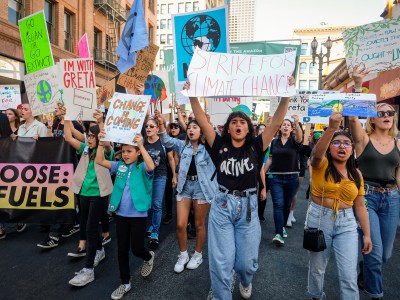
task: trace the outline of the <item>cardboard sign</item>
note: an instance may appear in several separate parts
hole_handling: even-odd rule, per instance
[[[209,99],[208,104],[209,111],[211,122],[215,125],[224,125],[230,113],[237,111],[245,112],[249,116],[251,116],[252,98],[240,97],[226,97],[222,98],[217,98]]]
[[[343,93],[338,93],[336,94],[321,94],[311,95],[309,101],[309,116],[330,116],[334,112],[342,112],[343,116],[376,117],[376,94],[351,93],[347,94]]]
[[[10,108],[12,108],[16,109],[17,107],[21,102],[21,98],[20,89],[19,85],[0,85],[0,110],[6,110]]]
[[[158,53],[159,47],[154,44],[150,44],[148,47],[143,49],[136,52],[136,65],[130,69],[125,73],[120,75],[117,82],[120,85],[130,89],[135,87],[136,82],[144,83],[148,75],[153,68],[157,53]]]
[[[50,43],[48,35],[44,12],[45,11],[40,11],[18,21],[26,68],[28,74],[50,67],[54,65],[53,57]]]
[[[95,76],[94,60],[90,58],[83,58],[79,59],[60,59],[60,65],[62,77],[62,85],[64,93],[64,104],[66,108],[66,113],[65,120],[80,120],[95,121],[93,114],[97,106]]]
[[[142,127],[150,101],[151,96],[147,95],[135,95],[119,93],[115,93],[111,100],[111,104],[107,113],[105,124],[106,138],[105,136],[104,141],[109,141],[126,144],[133,144],[133,139],[135,135],[141,131]]]
[[[242,55],[219,53],[212,53],[196,48],[195,52],[188,70],[188,79],[191,83],[190,90],[186,91],[188,96],[207,97],[248,96],[291,96],[295,94],[295,86],[289,86],[288,79],[293,73],[295,68],[296,52],[290,52],[282,54],[268,55]]]
[[[59,70],[57,66],[51,66],[53,67],[46,68],[31,74],[24,75],[24,81],[28,99],[31,106],[33,116],[37,116],[51,112],[54,112],[56,105],[58,101],[63,102],[62,89],[59,79]]]
[[[115,78],[113,78],[113,79],[109,81],[104,85],[101,87],[97,88],[96,93],[97,103],[97,107],[99,107],[102,105],[104,105],[107,109],[110,103],[109,100],[111,99],[115,92]]]
[[[349,29],[343,32],[344,45],[346,52],[346,60],[349,72],[350,75],[355,65],[364,65],[369,72],[372,73],[395,69],[400,67],[400,16],[396,18],[390,18],[377,22]]]
[[[212,52],[229,53],[229,44],[228,9],[226,5],[217,8],[203,11],[199,11],[176,15],[172,16],[174,38],[175,70],[176,82],[184,83],[187,79],[187,71],[196,47],[198,47],[205,51]]]

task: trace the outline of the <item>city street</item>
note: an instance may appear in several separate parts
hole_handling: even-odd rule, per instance
[[[115,231],[115,225],[112,221],[111,226],[112,242],[105,246],[106,258],[95,270],[95,281],[82,288],[71,287],[68,282],[84,265],[84,258],[72,259],[66,255],[77,246],[78,234],[63,240],[57,248],[45,251],[35,246],[45,238],[45,233],[41,232],[39,226],[31,225],[22,233],[15,233],[15,226],[9,225],[7,238],[0,241],[0,299],[30,299],[109,299],[112,292],[120,283],[117,263]],[[295,214],[297,222],[288,232],[288,236],[283,247],[277,248],[272,244],[273,232],[272,205],[269,193],[266,214],[266,222],[262,223],[262,239],[259,258],[259,269],[254,278],[252,299],[306,299],[308,260],[307,252],[302,248],[303,226],[307,204],[305,197],[306,184],[304,183],[300,191]],[[122,299],[206,299],[210,288],[210,282],[208,270],[207,247],[204,252],[204,263],[196,270],[186,270],[180,274],[174,274],[173,269],[179,251],[175,234],[175,222],[162,226],[160,247],[156,252],[154,270],[147,280],[140,277],[139,268],[142,262],[131,255],[132,290]],[[384,272],[385,300],[398,299],[397,291],[400,284],[400,237],[398,233],[395,245],[393,257],[385,267]],[[336,267],[332,256],[325,278],[325,291],[328,299],[339,299]],[[241,299],[237,281],[232,299]],[[188,251],[194,251],[194,240],[190,240]],[[369,298],[361,293],[361,300]]]

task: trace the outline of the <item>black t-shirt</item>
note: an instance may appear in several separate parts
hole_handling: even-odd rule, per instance
[[[57,120],[57,121],[53,123],[52,130],[53,136],[56,137],[64,136],[64,125],[63,123],[62,125],[60,120]],[[83,127],[76,121],[72,121],[72,123],[75,129],[82,133],[84,132]]]
[[[274,139],[271,144],[270,156],[272,157],[272,162],[268,173],[280,173],[299,172],[299,164],[298,151],[301,144],[297,144],[293,136],[290,136],[284,146],[280,138]]]
[[[192,155],[191,163],[190,164],[187,175],[188,175],[192,176],[197,175],[197,171],[195,163],[195,155]]]
[[[247,145],[237,148],[233,147],[230,142],[225,142],[225,139],[216,134],[215,135],[215,140],[212,149],[207,144],[207,149],[217,169],[217,179],[219,184],[230,190],[239,190],[241,191],[252,188],[256,188],[259,175],[259,168],[262,164],[263,156],[263,143],[261,135],[251,140],[251,145]]]
[[[154,176],[167,176],[167,153],[171,151],[171,149],[166,148],[162,146],[160,139],[159,138],[156,142],[152,143],[147,142],[143,145],[153,160],[155,167],[154,172]]]

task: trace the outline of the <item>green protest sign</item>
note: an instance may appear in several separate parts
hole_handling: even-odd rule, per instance
[[[173,59],[174,55],[173,53],[173,49],[167,49],[165,50],[164,51],[164,60],[166,68],[167,72],[168,70],[169,87],[170,93],[176,94],[175,93],[175,67]]]
[[[19,21],[19,26],[27,73],[32,73],[49,67],[54,65],[51,47],[48,35],[44,12],[43,10],[38,12],[20,20]]]

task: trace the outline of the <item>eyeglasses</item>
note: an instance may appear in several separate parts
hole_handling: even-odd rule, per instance
[[[88,139],[94,139],[95,137],[95,135],[91,134],[89,134],[88,137]]]
[[[343,142],[336,140],[334,141],[332,141],[331,144],[333,146],[336,148],[340,148],[338,147],[343,146],[345,148],[349,148],[353,146],[353,144],[351,142],[347,141]]]
[[[170,128],[173,129],[177,129],[180,128],[176,125],[171,125]]]
[[[377,117],[380,118],[385,116],[386,115],[390,117],[394,116],[395,115],[395,111],[394,110],[391,110],[387,111],[378,111],[377,113]]]
[[[149,128],[153,129],[157,126],[153,125],[146,125],[145,128]]]

